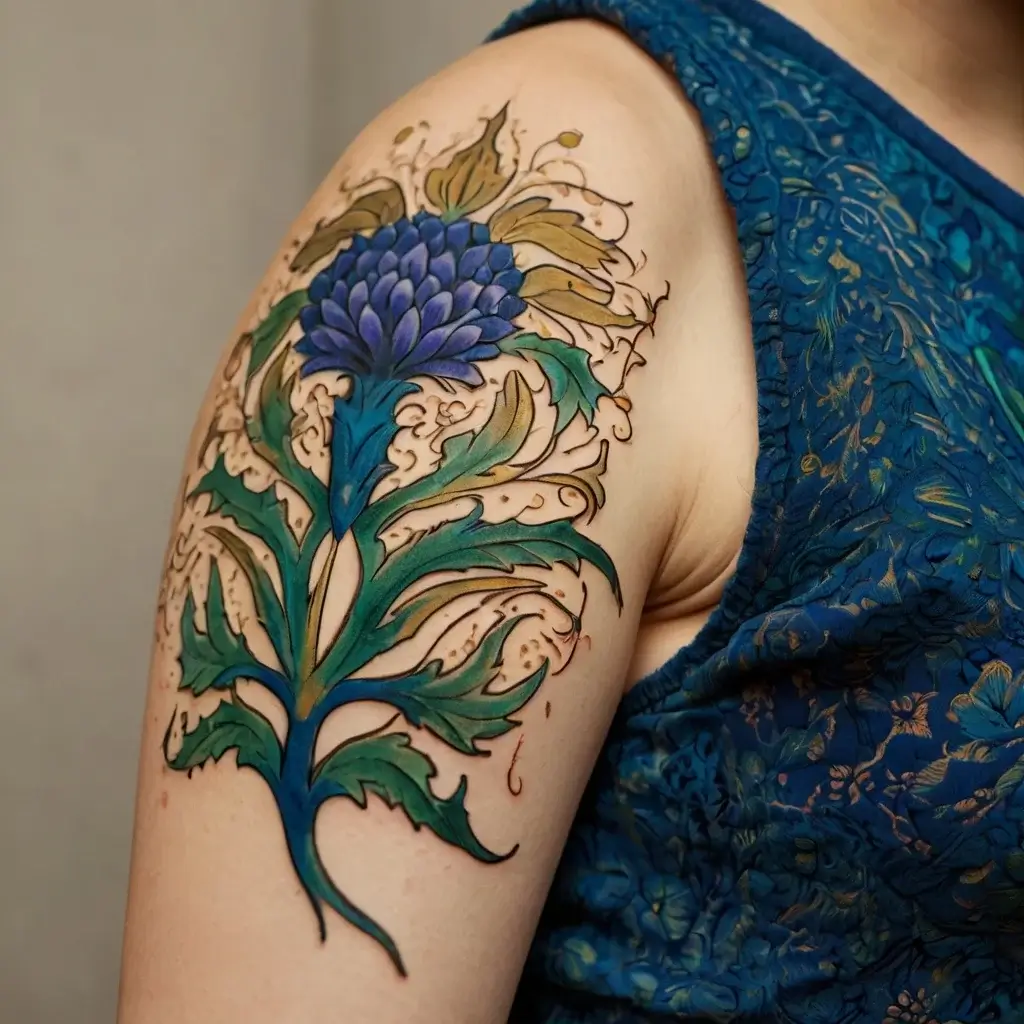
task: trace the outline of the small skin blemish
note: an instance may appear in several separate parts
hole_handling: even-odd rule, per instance
[[[550,718],[551,712],[551,702],[548,700],[545,704],[545,718]]]
[[[167,809],[169,798],[168,793],[166,790],[161,793],[160,801],[160,805],[162,809]]]

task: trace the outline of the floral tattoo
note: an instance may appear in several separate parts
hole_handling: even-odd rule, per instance
[[[468,760],[491,754],[491,742],[520,726],[516,714],[572,659],[583,631],[588,577],[622,605],[618,575],[608,553],[581,530],[605,505],[602,479],[611,447],[630,439],[626,375],[642,361],[636,342],[652,328],[656,303],[631,282],[640,267],[619,246],[628,229],[627,207],[592,190],[574,153],[583,137],[570,130],[537,147],[527,164],[506,106],[468,137],[437,153],[427,123],[399,132],[389,153],[389,173],[342,187],[343,210],[294,245],[270,309],[237,344],[223,376],[214,419],[188,481],[183,512],[163,585],[157,644],[171,656],[177,688],[189,692],[189,710],[176,709],[162,744],[167,766],[188,773],[229,753],[264,780],[275,800],[292,864],[326,937],[328,908],[381,944],[404,975],[400,953],[385,928],[338,889],[320,855],[314,825],[324,802],[344,798],[365,809],[371,796],[403,811],[410,823],[483,863],[499,863],[516,851],[494,851],[476,834],[466,804],[467,776],[446,796],[435,791],[437,769],[422,739],[427,734]],[[388,709],[377,728],[348,735],[324,752],[324,723],[356,706]]]

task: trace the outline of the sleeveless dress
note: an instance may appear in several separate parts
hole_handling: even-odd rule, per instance
[[[700,636],[627,694],[578,815],[526,968],[512,1020],[537,1024],[639,1024],[673,1020],[802,1024],[973,1024],[1024,1019],[1024,200],[956,150],[828,49],[754,0],[540,0],[507,21],[498,35],[561,18],[588,16],[615,23],[678,79],[703,121],[736,222],[747,277],[759,382],[760,447],[753,512],[736,575]]]

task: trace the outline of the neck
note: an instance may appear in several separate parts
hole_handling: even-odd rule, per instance
[[[859,0],[855,4],[838,0],[762,0],[832,49],[974,159],[1017,187],[1023,186],[1021,128],[1024,123],[1024,74],[1020,57],[1024,43],[1024,4],[1018,0]]]

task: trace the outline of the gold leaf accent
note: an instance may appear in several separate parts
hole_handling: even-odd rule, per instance
[[[514,591],[527,592],[543,589],[544,584],[538,581],[512,577],[483,577],[455,580],[436,585],[404,601],[393,609],[392,621],[400,617],[404,620],[393,638],[394,644],[411,638],[431,616],[458,598],[471,594],[494,593]]]
[[[984,880],[991,872],[995,867],[995,862],[991,861],[986,864],[975,868],[963,871],[960,876],[960,881],[966,884],[977,884]]]
[[[579,131],[573,130],[561,132],[557,137],[557,142],[566,149],[576,149],[580,144],[583,137]]]
[[[393,142],[396,146],[406,141],[410,137],[414,130],[412,126],[405,126],[394,137]]]
[[[603,289],[582,277],[562,268],[551,265],[540,265],[527,272],[519,293],[520,297],[553,313],[560,313],[578,321],[602,327],[632,328],[640,325],[641,321],[630,314],[618,314],[607,307],[613,295],[611,289]]]
[[[551,201],[544,197],[532,197],[498,211],[491,219],[489,225],[491,236],[494,240],[511,244],[522,242],[533,243],[574,264],[590,270],[599,269],[616,251],[616,247],[582,226],[583,218],[575,211],[550,209]]]
[[[507,105],[488,121],[480,138],[469,146],[456,152],[446,167],[432,169],[425,178],[425,191],[427,199],[449,219],[475,212],[495,200],[506,188],[515,172],[515,166],[508,175],[500,170],[501,157],[496,146],[496,138],[507,119]]]
[[[394,181],[389,181],[384,187],[364,195],[357,199],[339,216],[329,221],[318,223],[312,234],[293,258],[291,265],[293,271],[304,272],[320,259],[334,252],[339,244],[359,233],[373,231],[384,225],[398,220],[405,212],[405,200],[400,188]]]
[[[584,513],[588,522],[592,521],[598,509],[604,507],[606,495],[601,478],[607,470],[609,444],[608,440],[602,440],[598,457],[593,463],[571,473],[552,473],[530,478],[534,482],[551,484],[576,491],[584,498],[586,505]]]

